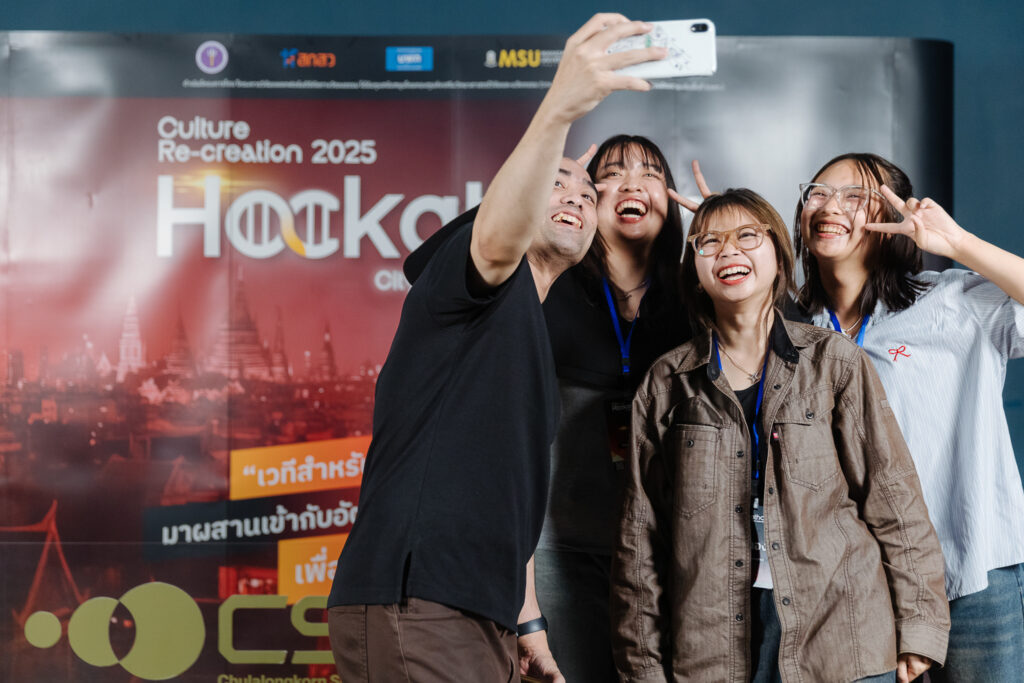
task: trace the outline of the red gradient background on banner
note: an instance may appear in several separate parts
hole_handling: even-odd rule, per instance
[[[564,41],[531,37],[424,37],[414,51],[433,60],[431,73],[388,72],[384,55],[394,38],[254,36],[138,36],[15,31],[0,39],[0,138],[0,648],[0,680],[62,681],[331,679],[332,668],[318,601],[358,509],[364,445],[370,435],[376,372],[386,357],[406,292],[400,266],[411,245],[444,222],[425,205],[452,217],[478,198],[523,132],[555,67],[502,64],[503,49],[556,49]],[[904,160],[916,184],[942,203],[951,200],[951,46],[903,39],[719,38],[720,73],[644,94],[616,93],[572,127],[573,153],[621,131],[649,135],[663,147],[684,196],[699,196],[686,167],[699,157],[712,183],[754,187],[786,214],[797,184],[832,154],[861,148]],[[152,610],[169,595],[202,618],[185,625],[167,612],[157,618],[182,633],[202,633],[199,653],[159,640],[160,657],[142,651],[152,639]],[[190,155],[207,145],[261,145],[301,151],[302,163],[208,161]],[[304,258],[308,209],[297,208],[303,198],[327,206],[336,252]],[[228,120],[241,140],[195,140],[168,131],[175,121],[193,129],[198,118],[222,133]],[[204,207],[207,178],[216,178],[218,205],[207,242],[205,228],[179,219]],[[332,69],[293,69],[286,57],[296,50],[337,55]],[[196,66],[196,51],[218,44],[231,64],[210,78]],[[136,659],[178,668],[142,672],[127,657],[137,645]],[[124,602],[98,622],[95,597]],[[161,242],[161,218],[177,217]],[[314,163],[319,143],[327,163]]]
[[[294,672],[295,668],[236,662],[219,655],[218,606],[235,595],[283,595],[291,584],[278,582],[279,547],[291,547],[304,538],[344,538],[356,515],[362,459],[345,450],[316,460],[353,470],[334,492],[303,484],[239,501],[229,500],[231,452],[280,451],[297,466],[288,473],[301,478],[306,458],[291,455],[287,445],[316,440],[324,445],[368,440],[376,373],[386,357],[408,286],[400,276],[403,258],[410,252],[409,226],[402,233],[402,212],[424,196],[446,197],[443,214],[453,217],[474,203],[524,130],[537,102],[518,100],[394,100],[66,98],[6,98],[0,132],[10,157],[0,315],[0,360],[4,389],[0,422],[0,543],[4,549],[0,630],[0,678],[15,680],[129,680],[129,670],[91,666],[67,639],[68,619],[92,596],[118,597],[134,587],[161,580],[185,592],[201,609],[207,635],[200,656],[178,680],[209,680],[229,664],[237,675]],[[279,252],[263,259],[247,255],[227,234],[227,214],[238,198],[257,190],[264,198],[239,218],[243,237],[251,215],[257,240],[281,238],[281,214],[263,208],[312,191],[320,202],[336,200],[329,228],[338,250],[321,258],[307,258],[282,240]],[[296,146],[303,160],[293,163],[173,162],[159,145],[173,126],[169,120],[245,121],[249,131],[245,140],[171,140],[199,152],[206,143]],[[327,650],[326,642],[295,631],[287,610],[254,609],[234,620],[230,638],[237,649]],[[158,245],[161,176],[171,179],[164,211],[204,207],[207,176],[219,177],[219,207],[210,226],[175,222],[163,256]],[[57,616],[65,634],[53,651],[28,642],[27,618],[41,612]],[[132,615],[117,612],[109,636],[119,657],[125,656],[135,639]],[[442,217],[427,210],[413,224],[415,235],[424,239],[442,224]],[[297,238],[306,238],[307,210],[292,210]],[[361,223],[385,249],[366,236],[346,244],[345,234]],[[351,164],[346,141],[373,151]],[[210,257],[204,234],[215,228],[219,255]],[[326,675],[332,667],[317,665],[301,671]],[[330,547],[328,564],[341,548]]]
[[[376,272],[399,269],[408,250],[397,229],[402,209],[422,194],[457,196],[459,212],[465,209],[466,182],[487,183],[524,129],[534,104],[519,102],[240,100],[229,101],[51,98],[8,101],[14,129],[13,153],[17,173],[12,181],[5,323],[7,348],[23,350],[27,378],[38,375],[38,351],[46,346],[50,362],[76,350],[86,334],[94,349],[115,362],[128,299],[135,297],[147,359],[157,359],[169,352],[179,314],[190,345],[199,359],[211,347],[240,275],[250,310],[263,337],[271,337],[280,310],[284,324],[286,353],[294,369],[301,368],[303,351],[318,349],[325,324],[330,326],[340,367],[383,363],[403,299],[403,291],[382,291],[373,283]],[[343,207],[332,215],[331,235],[343,240],[344,176],[359,176],[362,216],[387,194],[405,195],[379,222],[402,258],[384,258],[367,237],[360,240],[361,257],[345,258],[343,248],[321,260],[306,259],[289,249],[267,259],[249,258],[234,249],[224,234],[224,214],[233,198],[253,189],[268,190],[286,199],[304,190],[323,190],[337,197]],[[194,119],[246,121],[252,130],[247,140],[299,146],[303,163],[259,164],[158,161],[158,122],[167,115],[188,123]],[[173,258],[157,257],[157,177],[174,176],[176,208],[203,206],[202,178],[210,173],[221,176],[221,253],[218,259],[203,256],[203,227],[177,224],[173,230]],[[315,140],[374,140],[377,158],[373,164],[313,164]],[[439,217],[428,212],[418,220],[417,231],[424,238],[441,225]],[[198,148],[204,141],[174,140]]]

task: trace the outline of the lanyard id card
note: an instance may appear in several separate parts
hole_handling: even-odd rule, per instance
[[[770,565],[768,560],[764,524],[764,508],[757,493],[761,485],[761,438],[759,426],[764,397],[764,388],[767,372],[769,351],[765,355],[758,387],[755,412],[751,436],[754,457],[751,458],[753,466],[751,474],[752,478],[752,487],[755,492],[751,511],[755,533],[752,556],[757,558],[758,565],[753,587],[758,588],[773,589]],[[722,367],[719,352],[717,335],[712,335],[712,355],[720,371]]]
[[[626,396],[606,401],[606,419],[608,443],[611,460],[615,470],[624,470],[625,462],[629,449],[629,441],[631,425],[631,414],[632,402]]]
[[[603,278],[602,282],[607,303],[616,337],[620,351],[620,367],[622,376],[629,376],[631,372],[630,352],[632,336],[636,326],[636,320],[639,316],[639,307],[633,321],[631,322],[628,334],[624,337],[622,331],[617,310],[610,289],[607,278]]]
[[[606,421],[610,456],[615,470],[622,471],[625,467],[625,462],[629,447],[631,412],[632,402],[630,397],[622,397],[606,402]],[[636,326],[636,319],[639,315],[639,309],[631,324],[627,335],[623,336],[618,314],[607,278],[603,278],[602,283],[612,323],[620,353],[620,371],[622,377],[628,377],[632,371],[630,356],[632,336]]]
[[[753,586],[757,588],[772,589],[773,585],[767,551],[764,528],[764,509],[759,498],[755,498],[752,508],[754,526],[756,531],[754,554],[758,561],[757,573]]]

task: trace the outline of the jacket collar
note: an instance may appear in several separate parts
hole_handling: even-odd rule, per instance
[[[773,325],[770,334],[770,349],[784,361],[794,363],[799,361],[799,349],[808,345],[810,341],[803,325],[786,320],[780,310],[776,307]],[[709,328],[696,335],[694,342],[694,352],[683,358],[678,370],[685,373],[706,364],[708,378],[714,382],[721,373],[721,368],[712,360],[712,334]]]

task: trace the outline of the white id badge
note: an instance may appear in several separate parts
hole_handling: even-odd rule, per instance
[[[752,508],[753,518],[756,534],[755,546],[758,559],[758,571],[753,585],[755,588],[772,589],[773,585],[767,554],[767,549],[764,530],[764,509],[759,499],[755,498]]]

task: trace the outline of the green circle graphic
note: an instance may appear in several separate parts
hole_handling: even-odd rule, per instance
[[[54,646],[59,640],[61,636],[61,625],[57,616],[49,612],[41,611],[32,614],[25,622],[24,631],[26,639],[34,647],[45,649]]]
[[[201,611],[195,602],[186,592],[175,586],[161,582],[151,582],[132,589],[125,593],[120,600],[132,614],[136,622],[135,641],[130,651],[121,661],[123,668],[133,675],[146,680],[164,680],[176,677],[191,667],[198,659],[205,641],[205,627]]]
[[[118,663],[118,659],[111,646],[109,636],[109,626],[112,615],[118,604],[118,600],[108,597],[96,597],[82,603],[72,615],[68,625],[68,640],[72,649],[78,657],[87,663],[99,667],[108,667]]]
[[[130,589],[118,600],[107,597],[97,597],[84,602],[73,614],[68,625],[68,639],[72,649],[79,658],[92,666],[105,667],[119,663],[110,643],[110,621],[117,606],[123,604],[135,620],[135,640],[130,650],[120,663],[127,672],[143,680],[166,680],[176,677],[191,667],[198,658],[205,641],[205,627],[199,607],[186,592],[175,586],[161,582],[152,582]],[[26,623],[26,637],[36,647],[49,647],[60,638],[60,625],[54,616],[41,611]],[[53,624],[46,615],[56,621],[56,638],[53,637]],[[43,646],[36,643],[47,642],[52,638],[53,642]]]

